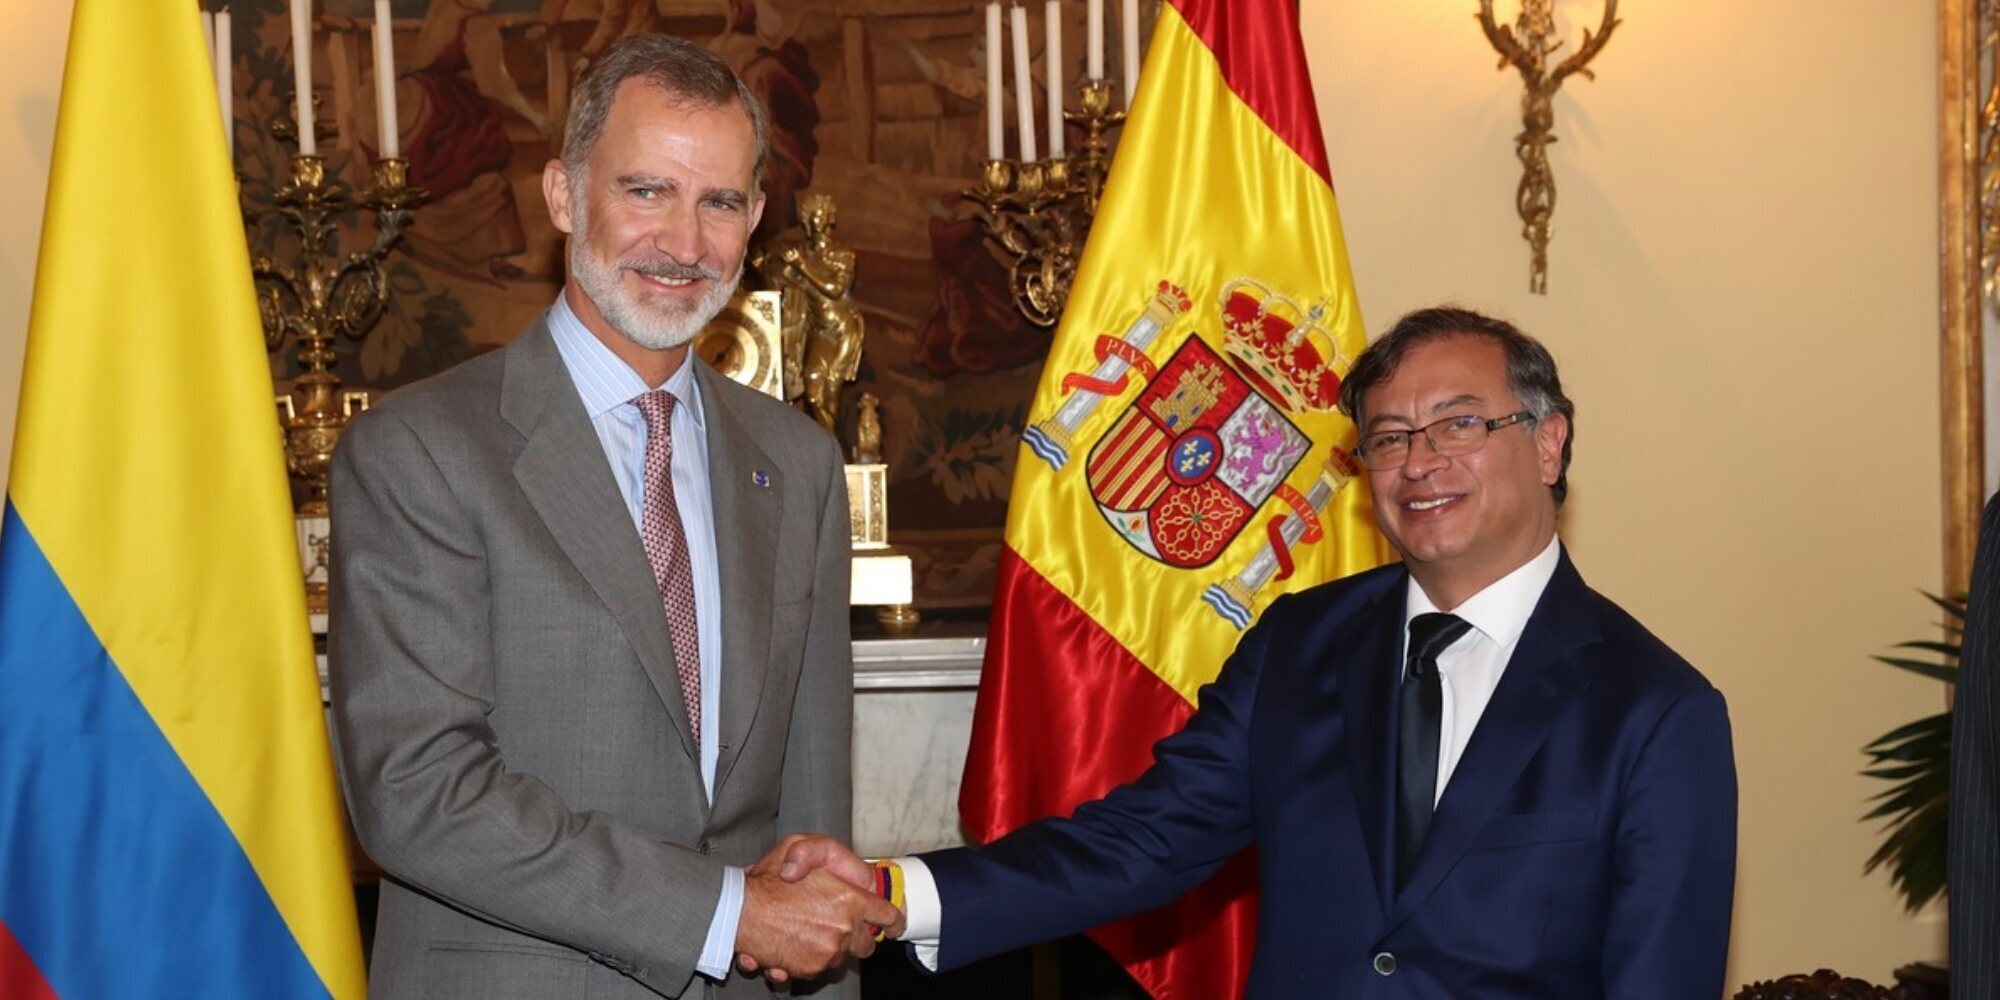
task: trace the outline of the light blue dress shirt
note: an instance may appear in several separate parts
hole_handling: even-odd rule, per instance
[[[691,353],[661,387],[676,398],[671,420],[673,489],[688,548],[696,606],[700,676],[700,768],[705,790],[712,801],[718,753],[721,627],[721,601],[714,515],[709,480],[706,426]],[[636,529],[643,531],[644,469],[647,430],[643,415],[631,400],[653,388],[591,333],[560,294],[546,316],[549,329],[606,454],[612,474]],[[729,975],[745,889],[742,869],[727,867],[722,892],[697,969],[706,976],[721,980]]]

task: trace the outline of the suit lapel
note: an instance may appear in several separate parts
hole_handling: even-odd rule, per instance
[[[768,670],[772,595],[775,591],[777,536],[785,480],[731,404],[731,394],[747,391],[700,362],[695,371],[703,401],[721,595],[722,625],[720,727],[715,786],[717,797],[741,752],[758,709]]]
[[[1370,607],[1351,617],[1346,628],[1332,638],[1325,654],[1334,667],[1328,672],[1339,694],[1338,703],[1357,816],[1369,851],[1379,900],[1393,901],[1393,860],[1394,815],[1392,801],[1395,763],[1391,722],[1395,717],[1393,675],[1402,636],[1400,605],[1405,585],[1399,581],[1380,590]]]
[[[1590,682],[1591,672],[1582,650],[1602,636],[1591,594],[1564,552],[1527,625],[1502,677],[1448,783],[1430,825],[1414,871],[1391,916],[1388,928],[1396,926],[1431,892],[1467,850],[1546,739],[1554,725]]]
[[[503,416],[527,438],[513,469],[518,484],[557,543],[619,623],[649,679],[678,728],[691,760],[699,760],[681,692],[660,593],[630,515],[613,478],[602,447],[546,326],[539,323],[509,349],[500,401]]]

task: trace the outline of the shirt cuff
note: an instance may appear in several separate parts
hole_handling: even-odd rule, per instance
[[[941,922],[941,900],[933,877],[923,862],[915,857],[894,858],[904,877],[905,929],[901,939],[910,944],[915,958],[927,971],[937,972]]]
[[[745,875],[743,869],[730,866],[724,868],[722,889],[696,969],[702,975],[714,980],[723,981],[729,978],[734,957],[734,945],[744,903],[745,887]]]

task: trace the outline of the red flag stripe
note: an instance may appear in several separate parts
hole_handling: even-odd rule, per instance
[[[983,676],[973,727],[981,737],[970,744],[960,800],[961,818],[977,840],[988,841],[1049,813],[1049,803],[1087,801],[1140,774],[1151,762],[1151,744],[1183,727],[1193,707],[1009,546],[1000,555],[986,663],[1061,663],[1064,682],[1056,684],[1039,671],[989,669]]]
[[[58,1000],[58,996],[4,922],[0,922],[0,996],[14,1000]]]
[[[984,843],[1049,813],[1049,803],[1088,801],[1139,775],[1152,762],[1152,743],[1183,728],[1193,707],[1008,546],[1001,552],[987,663],[1062,663],[1063,684],[1028,670],[987,670],[977,703],[974,731],[982,735],[970,745],[960,801],[961,819],[975,839]],[[1165,908],[1091,930],[1090,935],[1158,1000],[1210,1000],[1241,995],[1248,976],[1249,948],[1234,945],[1255,940],[1255,861],[1247,855],[1231,862],[1214,879]]]
[[[1255,889],[1258,878],[1254,847],[1228,862],[1216,876],[1162,909],[1090,930],[1087,934],[1157,1000],[1210,1000],[1242,996],[1247,984],[1257,917]]]
[[[1169,0],[1175,10],[1214,55],[1227,86],[1288,146],[1331,186],[1331,176],[1294,3],[1258,3],[1241,10],[1227,10],[1228,0]]]

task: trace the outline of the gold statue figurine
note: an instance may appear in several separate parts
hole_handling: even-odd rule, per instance
[[[782,292],[782,321],[785,362],[785,391],[788,398],[803,396],[809,413],[831,432],[835,428],[842,383],[853,381],[858,373],[864,329],[864,318],[850,296],[855,270],[855,253],[832,242],[837,215],[833,200],[824,194],[812,194],[802,199],[800,209],[804,240],[778,251],[772,278]]]
[[[857,408],[856,439],[854,458],[856,464],[882,464],[881,425],[879,415],[879,400],[872,392],[863,391],[860,395]]]

